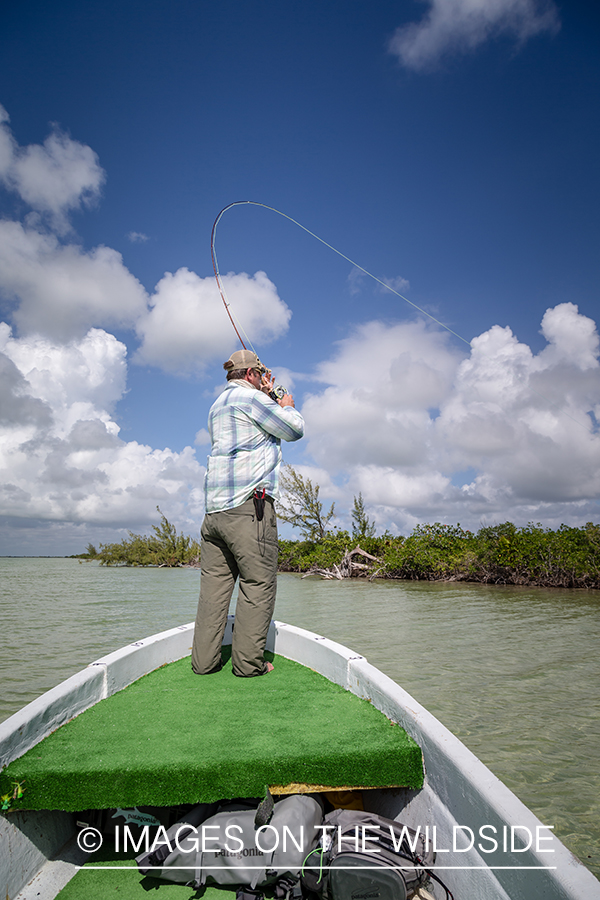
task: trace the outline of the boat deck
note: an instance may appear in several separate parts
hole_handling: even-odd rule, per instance
[[[23,797],[12,808],[76,811],[141,806],[160,806],[213,801],[223,798],[263,796],[268,785],[275,794],[305,789],[400,786],[420,789],[423,783],[422,754],[414,740],[373,706],[310,669],[277,655],[273,672],[260,678],[244,679],[234,677],[229,664],[211,676],[194,676],[188,657],[155,670],[66,723],[10,765],[0,774],[0,795],[12,790],[16,781],[24,785]],[[228,660],[231,648],[224,647],[224,658]]]
[[[122,855],[97,853],[88,862],[57,895],[56,900],[105,900],[109,897],[118,900],[144,900],[150,895],[161,900],[228,900],[236,900],[236,887],[205,886],[197,890],[192,886],[159,880],[150,876],[141,876],[133,858],[124,860]],[[265,893],[268,897],[272,896],[272,891],[265,887]]]

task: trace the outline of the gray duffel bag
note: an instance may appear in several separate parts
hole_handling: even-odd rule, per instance
[[[141,874],[171,881],[199,886],[212,883],[255,887],[274,883],[282,879],[298,879],[303,861],[316,845],[321,835],[319,827],[323,820],[323,810],[320,802],[311,795],[290,795],[275,803],[272,815],[267,824],[258,825],[256,821],[256,809],[225,809],[204,819],[206,807],[197,807],[165,833],[167,840],[156,844],[149,852],[135,858]]]
[[[319,900],[366,900],[371,897],[380,900],[404,900],[426,881],[431,874],[428,870],[434,863],[434,853],[424,837],[401,823],[370,812],[345,809],[337,809],[325,817],[324,824],[328,837],[323,840],[324,846],[311,852],[303,867],[302,884],[307,891],[318,896]]]

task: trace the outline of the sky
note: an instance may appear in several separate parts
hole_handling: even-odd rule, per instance
[[[66,555],[150,529],[160,510],[184,532],[197,537],[203,515],[203,479],[208,451],[207,413],[224,382],[222,363],[239,345],[215,286],[210,253],[211,228],[221,209],[236,201],[255,201],[226,210],[216,229],[216,250],[230,308],[259,355],[292,394],[307,423],[304,440],[283,447],[285,460],[318,485],[325,504],[335,503],[337,528],[349,528],[353,498],[360,493],[379,533],[407,534],[420,522],[458,523],[473,530],[502,522],[580,525],[600,521],[600,366],[599,362],[600,186],[600,11],[584,0],[288,0],[221,0],[8,2],[0,16],[0,555]]]

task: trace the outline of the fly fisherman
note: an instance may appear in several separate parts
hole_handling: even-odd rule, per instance
[[[227,373],[227,386],[209,410],[208,427],[212,444],[205,479],[206,514],[201,529],[201,585],[192,652],[192,669],[197,674],[209,674],[222,669],[221,647],[231,597],[236,579],[240,579],[232,647],[233,674],[243,677],[264,675],[274,667],[262,658],[275,603],[278,554],[277,526],[274,501],[279,495],[278,484],[281,461],[280,440],[295,441],[304,435],[304,418],[294,407],[293,398],[289,393],[276,400],[268,396],[274,384],[255,353],[244,349],[233,353],[223,366]]]

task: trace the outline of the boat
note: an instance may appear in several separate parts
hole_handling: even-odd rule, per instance
[[[387,724],[397,724],[420,749],[423,774],[417,786],[403,775],[395,780],[388,774],[379,782],[357,779],[343,787],[361,789],[364,808],[427,834],[436,854],[435,872],[457,899],[476,898],[491,900],[592,900],[600,897],[600,881],[553,835],[551,823],[542,823],[481,761],[409,694],[359,654],[327,638],[289,624],[272,621],[266,651],[316,673],[346,693],[369,703],[363,705],[384,715]],[[138,685],[145,675],[165,670],[190,655],[193,626],[191,622],[141,640],[103,657],[25,707],[0,725],[0,773],[11,772],[10,767],[69,722],[85,722],[84,712],[100,709],[101,700],[123,695],[127,686]],[[16,781],[13,801],[0,819],[0,896],[9,900],[52,900],[73,881],[88,858],[77,841],[83,824],[68,809],[28,808],[16,795],[33,787]],[[274,794],[292,790],[341,789],[339,783],[276,785],[269,781]],[[440,900],[446,895],[438,883],[426,886],[431,895]],[[149,796],[136,797],[128,797],[132,809],[145,804]],[[230,645],[234,618],[230,616],[223,642]],[[264,685],[276,685],[269,675],[259,680]],[[256,679],[234,679],[251,687]]]

